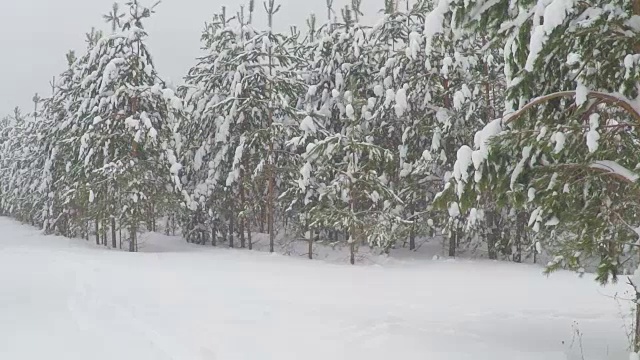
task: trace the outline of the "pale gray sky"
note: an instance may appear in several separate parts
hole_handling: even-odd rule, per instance
[[[35,92],[48,95],[50,79],[65,69],[66,65],[64,54],[71,49],[84,50],[84,35],[93,26],[108,30],[108,25],[103,22],[102,15],[109,11],[114,0],[3,0],[0,14],[0,116],[7,114],[16,106],[23,107],[25,111],[30,110],[32,97]],[[178,84],[200,54],[200,34],[204,24],[224,4],[231,10],[248,1],[220,0],[163,0],[154,17],[147,21],[147,29],[150,34],[149,44],[158,69],[163,77]],[[286,29],[292,24],[303,26],[307,15],[314,12],[324,20],[326,0],[278,0],[283,9],[276,16],[276,27]],[[371,19],[383,5],[384,0],[364,0],[363,10]],[[264,13],[261,0],[256,0],[257,18],[262,19]],[[345,5],[350,0],[335,0],[336,8]],[[146,4],[153,0],[142,0]]]

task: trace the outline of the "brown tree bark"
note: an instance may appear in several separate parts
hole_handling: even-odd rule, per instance
[[[112,217],[111,220],[111,230],[112,244],[112,248],[114,248],[114,250],[117,246],[116,233],[116,221],[114,217]]]
[[[239,229],[240,236],[241,248],[245,248],[246,244],[245,239],[246,213],[246,208],[247,208],[245,200],[244,174],[244,167],[240,171],[240,181],[239,186],[240,198],[240,202],[241,208],[243,212],[239,219],[240,220]]]

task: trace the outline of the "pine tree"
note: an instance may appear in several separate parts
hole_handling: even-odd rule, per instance
[[[640,116],[635,104],[638,94],[637,36],[640,31],[636,20],[640,13],[640,2],[623,0],[610,2],[589,1],[580,3],[555,0],[544,4],[498,1],[441,2],[432,17],[437,20],[447,13],[454,13],[454,24],[472,29],[487,28],[492,36],[504,42],[507,84],[506,116],[493,122],[476,135],[474,163],[458,158],[458,167],[466,172],[471,165],[479,175],[473,181],[456,183],[458,202],[468,204],[480,193],[490,192],[497,203],[520,208],[530,212],[528,224],[536,234],[536,247],[547,251],[556,256],[548,265],[549,271],[564,267],[583,272],[593,262],[600,282],[616,281],[619,275],[637,264],[636,244],[637,202],[623,194],[636,191],[635,161],[629,152],[637,142],[634,129]],[[640,336],[636,336],[635,351],[640,350]]]
[[[270,241],[270,250],[274,251],[276,216],[281,213],[276,204],[288,171],[280,165],[288,163],[289,154],[282,150],[292,131],[298,127],[298,95],[303,91],[302,82],[293,70],[296,59],[291,52],[295,39],[269,30],[261,32],[251,26],[243,9],[236,17],[228,18],[224,9],[206,29],[203,39],[210,52],[190,73],[187,79],[187,101],[194,116],[189,137],[193,155],[190,184],[193,191],[190,200],[192,210],[208,214],[213,224],[220,224],[219,217],[225,218],[229,244],[234,247],[234,234],[238,228],[242,243],[246,230],[250,229],[249,217],[252,211],[261,221],[267,222]],[[271,0],[265,7],[270,23],[279,8]],[[258,210],[246,201],[252,196],[257,199],[264,199]],[[206,224],[192,224],[192,229],[209,228]],[[252,2],[249,9],[249,19],[254,15]],[[210,169],[201,168],[206,160]]]
[[[313,223],[311,212],[317,205],[319,200],[318,184],[315,178],[309,173],[310,165],[304,162],[303,155],[308,146],[323,137],[323,132],[318,133],[318,128],[325,129],[331,129],[332,112],[331,108],[333,103],[330,91],[335,71],[331,58],[333,40],[331,36],[332,20],[330,16],[325,24],[318,28],[316,15],[311,15],[307,20],[308,28],[306,38],[295,47],[298,56],[305,61],[298,62],[296,69],[301,75],[304,80],[306,92],[299,96],[305,111],[308,115],[300,122],[299,133],[288,141],[287,146],[298,155],[293,165],[298,167],[299,172],[298,176],[294,176],[290,185],[286,188],[281,196],[283,200],[289,203],[286,212],[296,230],[308,243],[308,257],[312,260],[314,252],[313,247],[315,239],[314,233],[318,234],[326,229],[320,228],[317,223]],[[329,231],[332,235],[336,233],[334,229]],[[328,2],[329,10],[332,5]]]
[[[221,13],[215,15],[213,21],[207,25],[202,37],[206,49],[210,54],[200,59],[198,64],[190,70],[186,80],[187,84],[182,90],[185,94],[188,110],[191,115],[191,120],[186,126],[184,134],[189,151],[185,152],[186,182],[188,187],[187,204],[192,213],[187,216],[188,221],[185,226],[187,240],[204,244],[210,236],[214,246],[219,236],[229,237],[230,244],[233,244],[233,234],[228,231],[229,225],[233,222],[232,218],[236,216],[228,205],[235,198],[226,185],[226,179],[232,167],[232,146],[230,137],[231,131],[235,129],[230,123],[232,119],[226,118],[220,107],[232,100],[237,81],[235,75],[231,78],[232,71],[239,65],[230,63],[239,56],[244,33],[230,27],[226,10],[223,6]]]
[[[617,195],[633,189],[634,183],[623,176],[636,166],[632,158],[624,155],[636,140],[628,125],[638,118],[632,103],[637,96],[637,64],[633,56],[635,45],[632,34],[638,31],[630,21],[635,13],[634,2],[624,1],[605,4],[590,2],[577,4],[553,1],[542,7],[523,3],[521,12],[536,15],[525,19],[513,11],[503,11],[509,6],[505,1],[487,4],[483,2],[453,3],[456,23],[473,27],[486,26],[505,41],[507,88],[506,117],[491,123],[477,135],[473,163],[459,157],[457,166],[464,171],[473,165],[478,175],[474,181],[459,183],[457,192],[461,202],[467,204],[477,195],[477,191],[490,189],[495,202],[521,208],[530,212],[528,224],[536,232],[540,247],[557,255],[548,268],[567,267],[582,271],[591,260],[597,259],[598,281],[615,280],[625,266],[633,266],[634,261],[623,261],[624,257],[636,257],[627,244],[635,243],[637,235],[630,224],[636,224],[635,202]],[[451,9],[443,5],[433,14],[443,14]],[[499,25],[511,20],[504,31],[498,31]],[[584,17],[591,12],[604,15],[595,17]],[[484,5],[482,15],[475,11]],[[608,29],[625,29],[611,33]]]
[[[384,18],[373,28],[371,38],[373,58],[380,70],[373,77],[373,92],[376,96],[369,99],[372,105],[369,114],[375,144],[394,152],[397,156],[391,172],[391,186],[402,200],[401,212],[409,224],[394,231],[405,231],[399,237],[409,240],[409,248],[414,250],[416,236],[433,235],[438,228],[443,229],[448,237],[449,256],[455,256],[459,248],[473,248],[482,244],[477,221],[473,227],[454,210],[447,214],[432,207],[435,196],[440,190],[443,179],[446,181],[456,173],[454,167],[457,149],[472,140],[472,134],[492,119],[501,101],[501,79],[495,75],[502,70],[498,50],[480,35],[460,33],[448,26],[443,26],[441,35],[434,37],[428,35],[433,22],[427,22],[429,4],[420,0],[403,12],[391,1],[386,1]]]
[[[106,244],[107,221],[111,221],[112,245],[116,242],[113,215],[118,219],[120,228],[125,225],[129,233],[129,251],[137,251],[137,234],[141,229],[140,223],[146,220],[148,230],[152,230],[156,219],[172,201],[173,186],[179,186],[178,172],[181,168],[176,156],[180,146],[174,134],[181,118],[181,100],[159,79],[144,41],[146,36],[142,21],[153,13],[153,8],[144,8],[136,1],[128,3],[131,16],[127,20],[120,31],[108,36],[103,36],[92,46],[76,76],[80,83],[78,98],[80,105],[71,120],[72,124],[66,137],[70,138],[76,158],[67,163],[72,176],[70,189],[72,196],[70,201],[83,211],[83,221],[91,221],[95,227],[96,242]]]
[[[348,7],[343,10],[343,24],[333,23],[328,38],[321,39],[318,48],[319,60],[314,63],[316,78],[322,82],[310,86],[308,94],[312,109],[319,116],[306,118],[301,127],[307,134],[306,150],[302,156],[304,163],[299,184],[303,198],[298,203],[305,203],[309,226],[316,228],[322,228],[345,232],[350,251],[350,261],[354,264],[357,247],[363,243],[388,248],[394,241],[396,226],[401,222],[395,206],[399,200],[389,186],[389,166],[394,160],[393,152],[373,143],[373,128],[368,122],[371,118],[367,114],[371,105],[368,96],[373,90],[368,82],[375,70],[368,46],[369,30],[353,22],[359,10],[355,1],[355,9]],[[308,203],[312,196],[314,204]]]
[[[418,1],[405,12],[401,11],[393,1],[385,1],[384,17],[372,30],[372,48],[374,59],[380,70],[373,77],[374,85],[373,92],[375,96],[368,99],[371,105],[367,115],[374,131],[372,135],[376,144],[396,153],[390,179],[391,185],[402,200],[401,210],[402,216],[410,223],[395,231],[403,230],[397,237],[404,240],[408,239],[410,249],[414,251],[416,237],[432,230],[433,223],[426,221],[420,221],[421,215],[426,215],[429,196],[440,177],[434,174],[435,169],[429,147],[435,118],[432,110],[426,107],[428,102],[433,83],[425,84],[423,79],[430,69],[425,68],[426,59],[419,33],[427,7],[426,2]]]

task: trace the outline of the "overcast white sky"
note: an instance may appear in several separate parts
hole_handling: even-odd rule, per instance
[[[0,0],[2,4],[0,11],[0,116],[8,113],[16,106],[23,107],[25,111],[30,110],[31,100],[35,92],[48,95],[50,79],[65,69],[66,63],[64,56],[69,49],[84,50],[84,35],[93,26],[108,30],[108,25],[103,22],[102,15],[109,11],[114,0]],[[222,0],[163,0],[156,15],[146,22],[150,35],[149,44],[157,66],[162,76],[178,84],[200,54],[200,34],[204,24],[224,4],[231,10],[248,1]],[[285,30],[293,23],[303,27],[305,18],[313,12],[324,18],[326,0],[278,0],[283,9],[276,16],[276,26]],[[364,0],[363,10],[371,19],[383,5],[384,0]],[[256,0],[257,18],[263,18],[262,0]],[[350,0],[335,0],[336,7],[346,5]],[[145,5],[153,0],[142,0]]]

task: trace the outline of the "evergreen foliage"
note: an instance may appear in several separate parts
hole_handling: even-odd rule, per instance
[[[123,9],[116,3],[104,18],[110,31],[90,30],[85,51],[67,53],[68,68],[53,80],[51,96],[34,98],[34,109],[26,115],[17,110],[0,124],[2,172],[0,202],[3,213],[67,236],[95,237],[98,243],[116,247],[116,233],[124,232],[131,251],[137,250],[137,232],[157,229],[157,221],[179,222],[185,240],[202,244],[252,247],[255,232],[269,234],[269,250],[275,251],[277,236],[289,231],[309,242],[309,258],[318,239],[351,247],[353,263],[358,246],[366,245],[385,253],[403,245],[415,250],[417,239],[442,235],[450,257],[465,252],[496,259],[535,261],[542,253],[555,257],[548,269],[567,267],[582,271],[594,263],[603,282],[635,267],[637,203],[624,194],[636,191],[636,165],[630,153],[636,143],[635,122],[640,119],[638,108],[637,3],[625,0],[608,3],[553,0],[543,5],[515,1],[415,1],[403,8],[396,1],[386,0],[379,20],[373,27],[362,23],[361,0],[354,0],[340,11],[328,0],[326,22],[321,25],[315,15],[308,18],[306,32],[293,27],[284,32],[274,31],[280,6],[271,0],[259,5],[253,1],[229,11],[225,6],[205,27],[202,36],[203,54],[177,91],[160,79],[147,46],[144,23],[156,10],[133,0]],[[268,26],[263,30],[254,25],[263,4]]]

